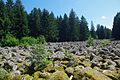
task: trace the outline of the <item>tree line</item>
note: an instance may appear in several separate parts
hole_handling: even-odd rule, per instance
[[[90,36],[96,39],[107,39],[111,38],[111,30],[102,25],[98,24],[97,27],[97,29],[95,29],[95,27],[93,23],[93,21],[91,21],[91,29],[88,28],[88,23],[84,16],[82,16],[79,20],[79,18],[76,14],[72,8],[69,15],[68,16],[65,12],[64,16],[60,16],[62,15],[55,17],[55,16],[53,12],[49,12],[49,11],[45,9],[41,10],[40,8],[34,8],[28,15],[27,11],[25,11],[24,7],[22,4],[21,0],[16,0],[14,4],[13,0],[8,0],[5,2],[2,0],[0,0],[0,40],[4,39],[7,34],[11,34],[16,37],[16,38],[21,39],[22,37],[31,36],[36,38],[42,35],[46,38],[47,41],[83,41],[87,40]]]

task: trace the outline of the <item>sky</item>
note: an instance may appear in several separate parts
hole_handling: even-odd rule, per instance
[[[120,0],[22,0],[22,2],[24,6],[28,13],[32,12],[31,11],[34,7],[38,8],[42,9],[41,10],[45,8],[46,9],[49,11],[53,11],[56,17],[57,16],[62,15],[63,17],[64,13],[67,13],[69,15],[71,9],[75,9],[73,10],[75,11],[77,16],[78,16],[80,19],[82,15],[85,17],[89,24],[90,27],[91,21],[93,21],[95,27],[98,24],[104,25],[105,26],[111,29],[112,29],[113,22],[114,16],[118,13],[116,12],[120,12]]]

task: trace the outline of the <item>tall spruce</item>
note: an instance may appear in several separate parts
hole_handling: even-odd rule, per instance
[[[41,17],[42,13],[40,9],[34,8],[29,15],[29,26],[30,32],[30,36],[37,37],[41,35]]]
[[[111,37],[111,33],[112,33],[111,29],[107,28],[106,29],[106,39],[110,39]]]
[[[64,19],[63,17],[62,23],[60,29],[60,41],[70,41],[70,30],[69,23],[69,19],[67,15],[68,14],[64,14]]]
[[[48,33],[49,21],[49,12],[45,9],[43,9],[41,20],[42,32],[41,30],[42,36],[43,34],[48,42],[48,37],[49,37]]]
[[[12,33],[13,26],[15,26],[14,19],[13,7],[14,5],[13,0],[7,0],[6,5],[6,7],[8,15],[10,22],[9,27],[10,25],[10,33]]]
[[[113,26],[112,31],[112,38],[119,40],[120,40],[120,12],[118,13],[117,14],[114,18]]]
[[[7,10],[5,4],[3,0],[0,0],[0,39],[4,38],[6,34],[9,34],[10,30],[10,23],[11,25],[8,15]]]
[[[92,36],[95,40],[96,36],[95,28],[93,22],[94,21],[91,21],[91,30],[90,28],[91,38]]]
[[[62,41],[61,36],[62,38],[62,33],[61,35],[62,31],[62,19],[63,21],[61,14],[59,18],[57,15],[57,24],[59,32],[59,40],[57,41]]]
[[[97,26],[96,34],[98,39],[100,38],[100,33],[101,35],[100,31],[100,27],[101,27],[99,23]]]
[[[14,11],[13,9],[14,15],[14,19],[15,25],[13,29],[13,34],[18,38],[20,38],[28,35],[29,33],[28,24],[27,13],[26,13],[22,4],[21,0],[16,0],[15,4],[14,5],[14,9],[13,7]]]
[[[80,26],[80,40],[83,41],[87,40],[90,34],[87,21],[86,20],[84,16],[81,17]]]
[[[59,37],[58,39],[59,33],[56,19],[53,12],[51,12],[49,16],[49,25],[47,29],[48,35],[47,33],[48,37],[47,35],[48,38],[48,41],[58,41]]]
[[[75,41],[79,39],[79,37],[75,34],[77,34],[77,30],[76,21],[76,15],[74,11],[73,12],[73,8],[70,12],[69,19],[70,32],[70,41]]]

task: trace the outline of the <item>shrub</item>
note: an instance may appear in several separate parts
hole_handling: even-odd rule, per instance
[[[101,42],[101,46],[105,46],[109,44],[109,41],[107,40],[101,40],[100,44]]]
[[[32,37],[23,37],[20,41],[20,46],[28,46],[32,45],[37,44],[37,39],[36,39]]]
[[[95,42],[94,37],[93,39],[90,35],[87,41],[87,46],[94,46],[95,44]]]
[[[12,80],[12,75],[5,70],[6,69],[0,68],[0,80]]]
[[[10,35],[6,35],[4,39],[2,39],[1,44],[1,46],[17,46],[19,44],[19,40],[14,37],[15,36],[8,34]]]
[[[46,43],[45,37],[43,36],[41,36],[37,38],[38,44],[40,44],[38,43],[42,44]]]
[[[23,37],[20,41],[20,46],[29,46],[37,44],[44,44],[46,42],[44,36],[41,36],[37,38],[37,39],[33,37]]]
[[[32,62],[34,62],[36,66],[38,66],[36,69],[39,67],[39,69],[40,69],[44,68],[48,63],[49,65],[50,60],[48,60],[48,56],[49,56],[47,51],[45,50],[44,45],[40,44],[42,45],[38,45],[33,51],[33,53],[34,55],[32,60],[35,60]]]

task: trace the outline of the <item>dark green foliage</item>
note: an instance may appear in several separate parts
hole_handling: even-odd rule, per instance
[[[96,32],[98,39],[110,39],[111,37],[111,30],[107,28],[102,25],[99,25],[98,23]]]
[[[41,32],[41,16],[42,14],[40,9],[34,8],[29,15],[29,25],[30,29],[29,27],[30,31],[30,36],[36,37],[40,36]]]
[[[106,29],[106,39],[110,39],[111,37],[112,32],[111,29],[107,28]]]
[[[85,18],[84,17],[84,16],[81,17],[80,26],[80,40],[83,41],[87,40],[90,34],[89,32],[88,25],[88,24]]]
[[[4,38],[6,34],[8,34],[10,30],[10,21],[8,16],[6,7],[3,1],[4,0],[0,0],[0,39]]]
[[[1,46],[18,46],[19,44],[19,40],[14,37],[13,35],[7,34],[4,39],[1,40]]]
[[[119,40],[120,38],[120,13],[117,13],[117,14],[114,18],[113,26],[112,31],[112,37],[115,39]]]
[[[70,11],[69,18],[66,13],[65,15],[64,13],[63,19],[62,16],[56,18],[53,12],[49,13],[50,12],[45,9],[41,10],[36,8],[33,9],[30,14],[26,14],[28,13],[24,10],[24,6],[22,4],[21,0],[16,0],[14,3],[13,0],[6,0],[6,4],[5,5],[5,1],[1,0],[0,1],[0,40],[1,46],[5,39],[7,34],[10,34],[14,36],[18,39],[21,40],[26,37],[27,38],[23,40],[33,40],[33,44],[35,39],[39,40],[39,38],[42,34],[45,37],[46,41],[54,42],[59,41],[83,41],[87,40],[90,35],[94,38],[98,37],[98,39],[107,39],[111,38],[111,30],[101,25],[99,25],[97,26],[97,30],[95,33],[95,29],[92,21],[91,24],[91,29],[89,32],[88,25],[88,24],[85,18],[82,15],[81,20],[77,16],[73,9]],[[115,18],[114,21],[114,25],[112,33],[114,38],[115,38],[117,34],[117,38],[119,38],[119,27],[118,29],[119,23],[119,18],[120,13],[118,13]],[[25,46],[26,44],[26,43],[29,44],[29,41],[28,43],[25,41]],[[42,43],[44,43],[44,39],[42,42],[40,41]]]
[[[59,34],[60,40],[61,41],[69,41],[70,39],[70,33],[69,20],[67,15],[65,14],[64,13],[64,17],[61,23],[61,25],[59,29],[60,31],[60,36]]]
[[[74,41],[79,40],[79,36],[77,35],[78,31],[78,27],[80,26],[76,26],[77,21],[76,20],[76,15],[74,11],[72,10],[74,9],[72,9],[69,16],[69,22],[70,30],[69,28],[70,32],[69,31],[70,35],[70,41]]]
[[[49,16],[49,25],[47,29],[47,38],[45,38],[49,41],[58,41],[59,37],[58,39],[59,33],[56,19],[52,11]]]
[[[94,37],[92,38],[96,39],[96,35],[95,28],[92,20],[91,23],[91,31],[90,29],[91,37]]]
[[[28,27],[27,13],[26,13],[22,4],[20,0],[16,0],[15,4],[14,5],[14,9],[13,7],[14,11],[13,9],[14,15],[14,20],[15,26],[13,28],[13,35],[17,37],[18,38],[20,38],[28,35],[29,32]]]
[[[23,37],[20,41],[20,45],[23,46],[28,46],[33,45],[38,43],[37,39],[36,39],[32,37]]]
[[[44,35],[47,40],[48,40],[49,35],[48,34],[48,30],[47,32],[49,25],[49,13],[45,8],[42,13],[42,17],[40,18],[42,18],[41,23],[42,29],[41,34]]]

